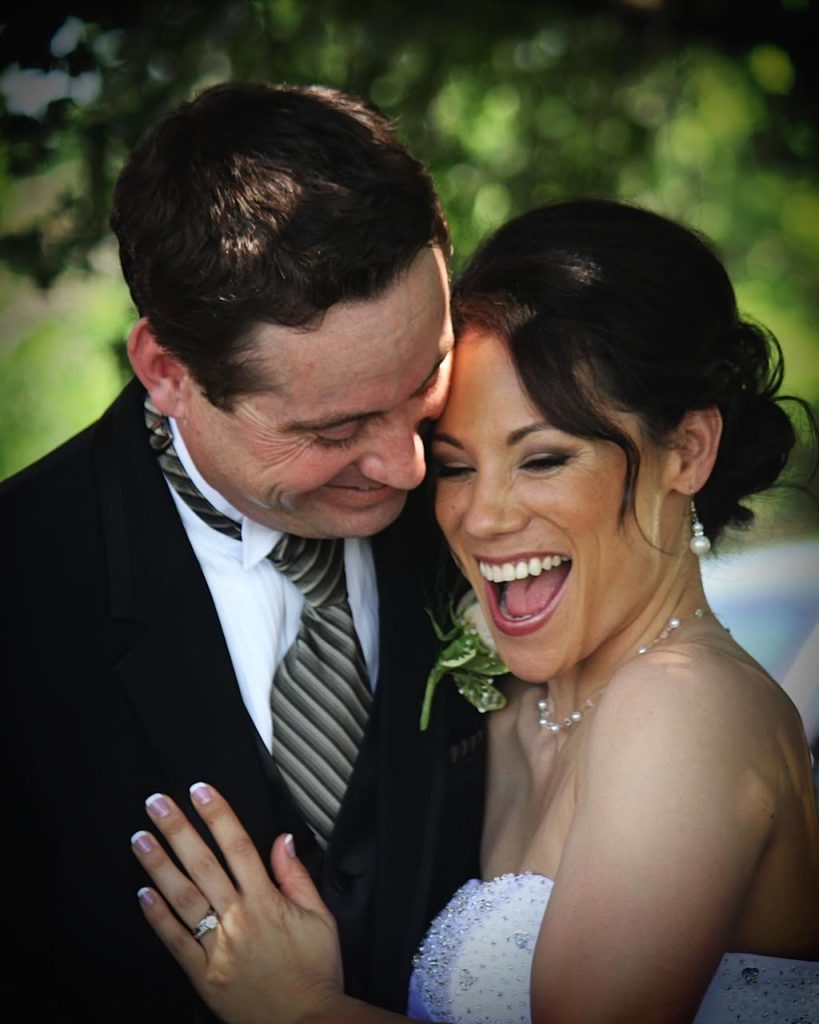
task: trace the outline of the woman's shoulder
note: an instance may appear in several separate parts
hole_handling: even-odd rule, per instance
[[[804,751],[805,740],[801,719],[792,701],[771,676],[727,636],[710,639],[671,643],[628,662],[613,676],[600,701],[589,734],[591,753],[610,771],[616,757],[652,757],[658,770],[673,763],[673,771],[692,770],[692,754],[711,771],[722,778],[751,774],[775,790],[783,758]]]
[[[720,725],[731,723],[733,731],[770,724],[770,716],[774,715],[799,727],[799,716],[790,698],[765,669],[731,639],[729,634],[715,631],[713,635],[686,641],[669,641],[664,645],[628,661],[613,676],[600,703],[601,717],[627,717],[635,706],[650,708],[659,715],[666,711],[693,725],[706,715]]]

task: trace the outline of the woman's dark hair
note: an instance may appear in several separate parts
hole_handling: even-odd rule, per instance
[[[140,315],[146,316],[159,343],[187,366],[212,403],[228,408],[234,395],[258,388],[248,356],[254,328],[261,323],[307,328],[320,322],[322,314],[337,302],[373,298],[385,290],[427,245],[437,245],[449,256],[449,233],[429,174],[397,138],[388,119],[365,101],[330,88],[237,83],[214,86],[161,118],[134,148],[116,184],[111,224],[119,242],[122,270]]]
[[[796,441],[795,430],[778,394],[783,372],[781,349],[771,332],[739,315],[733,288],[720,259],[706,240],[679,224],[644,209],[605,199],[581,199],[548,205],[519,216],[500,229],[476,253],[454,285],[452,304],[456,336],[473,327],[498,335],[507,343],[519,380],[533,402],[557,428],[578,436],[615,442],[626,456],[626,478],[621,515],[632,507],[640,454],[630,438],[606,414],[605,409],[636,414],[647,439],[664,445],[687,411],[717,406],[723,418],[723,435],[712,475],[697,496],[698,513],[712,541],[728,525],[748,525],[754,514],[740,501],[771,486],[781,474]],[[815,417],[805,402],[790,398],[804,408],[816,437]]]

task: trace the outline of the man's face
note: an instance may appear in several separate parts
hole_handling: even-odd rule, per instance
[[[388,526],[400,513],[409,490],[420,484],[425,472],[423,448],[418,432],[423,421],[439,417],[446,399],[453,342],[445,261],[438,249],[424,249],[405,273],[379,298],[332,306],[317,329],[308,330],[260,324],[250,354],[267,389],[238,399],[229,412],[213,407],[189,375],[183,380],[176,420],[197,467],[210,485],[247,516],[269,527],[310,537],[369,536]]]

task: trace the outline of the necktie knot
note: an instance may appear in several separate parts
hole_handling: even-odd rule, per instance
[[[302,594],[307,604],[316,607],[338,604],[346,598],[346,588],[344,570],[343,542],[336,539],[311,539],[285,534],[275,546],[268,557],[276,568],[296,586]]]

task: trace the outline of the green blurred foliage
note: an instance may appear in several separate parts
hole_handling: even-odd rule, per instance
[[[788,33],[770,31],[763,19],[750,24],[744,4],[732,20],[727,2],[718,24],[703,17],[698,3],[690,17],[672,17],[687,5],[653,0],[601,3],[433,3],[421,0],[405,8],[360,0],[230,0],[208,3],[147,1],[120,12],[77,2],[73,17],[41,26],[40,51],[24,48],[0,70],[3,133],[0,145],[0,317],[0,478],[32,460],[98,416],[128,374],[122,346],[134,314],[119,275],[107,218],[112,184],[126,152],[156,115],[205,86],[226,79],[329,83],[366,96],[395,118],[400,134],[430,167],[452,228],[454,271],[481,238],[512,214],[557,197],[582,194],[617,195],[679,218],[713,238],[728,263],[744,312],[770,326],[786,350],[788,390],[819,403],[819,289],[819,182],[816,114],[801,33],[816,11],[811,0],[774,4]]]

